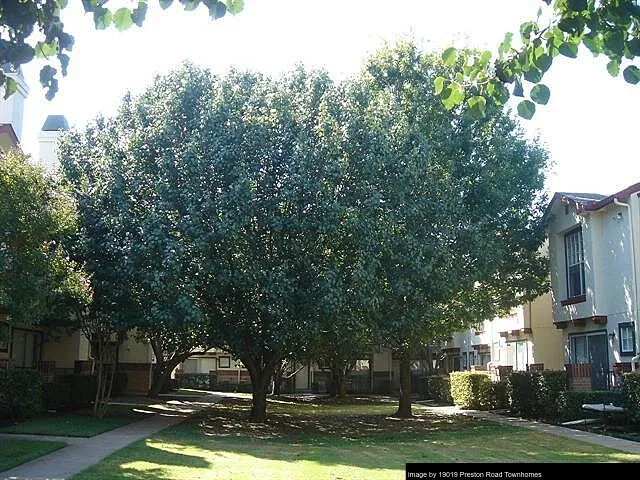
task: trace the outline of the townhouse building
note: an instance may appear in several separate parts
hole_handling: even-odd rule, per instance
[[[588,193],[555,193],[545,213],[549,245],[549,254],[552,291],[552,304],[553,324],[562,334],[564,359],[571,388],[600,390],[618,387],[623,372],[635,369],[638,361],[638,267],[640,208],[640,182],[611,195]]]

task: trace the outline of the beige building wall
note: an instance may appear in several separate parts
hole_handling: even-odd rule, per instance
[[[55,367],[58,369],[73,369],[75,365],[75,360],[87,360],[89,356],[89,344],[85,337],[78,330],[71,335],[55,335],[49,334],[48,339],[42,344],[42,360],[47,361],[55,361]]]
[[[120,346],[118,359],[119,363],[151,363],[152,359],[152,351],[151,346],[147,343],[136,342],[133,338],[127,338]]]
[[[551,292],[537,298],[532,302],[527,304],[524,309],[525,321],[525,325],[529,325],[533,333],[533,356],[535,363],[543,363],[546,370],[560,370],[564,369],[564,342],[562,330],[556,328],[553,322],[552,297]]]

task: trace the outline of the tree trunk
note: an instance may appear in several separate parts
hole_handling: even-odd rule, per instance
[[[177,365],[188,358],[189,354],[184,354],[176,358],[173,358],[167,361],[157,362],[153,371],[152,384],[147,396],[151,398],[157,398],[171,376],[171,374]],[[157,355],[155,359],[159,359]]]
[[[398,409],[394,416],[400,418],[412,418],[411,399],[411,378],[410,361],[406,356],[402,356],[400,360],[400,396]]]
[[[147,395],[150,398],[156,398],[158,397],[169,378],[172,370],[173,369],[163,368],[154,368],[151,387]]]
[[[346,396],[346,375],[341,375],[339,379],[339,384],[338,392],[339,398],[345,398]]]
[[[252,407],[250,417],[250,421],[258,423],[264,423],[266,419],[267,391],[267,387],[268,381],[258,378],[253,386]]]

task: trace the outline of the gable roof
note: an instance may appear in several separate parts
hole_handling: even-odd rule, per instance
[[[553,206],[557,201],[574,206],[578,212],[585,211],[596,211],[614,202],[615,199],[622,200],[626,200],[634,193],[640,192],[640,182],[639,182],[611,195],[607,196],[595,193],[582,193],[556,192],[553,196],[546,209],[543,218],[547,217]]]

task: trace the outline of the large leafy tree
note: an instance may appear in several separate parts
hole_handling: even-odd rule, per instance
[[[232,73],[217,86],[214,100],[203,113],[206,135],[206,170],[198,181],[208,185],[208,194],[216,197],[217,211],[207,212],[209,221],[216,226],[211,245],[203,257],[208,263],[208,285],[203,291],[203,302],[209,311],[213,311],[223,348],[234,353],[249,370],[253,386],[252,419],[264,421],[267,389],[274,372],[285,358],[298,357],[307,347],[318,328],[322,303],[336,288],[324,274],[331,234],[340,224],[340,207],[336,200],[340,171],[331,150],[332,142],[325,134],[333,126],[322,124],[320,119],[326,96],[332,85],[326,75],[297,70],[282,79],[274,80],[259,75]]]
[[[188,138],[199,125],[200,105],[205,103],[211,80],[206,74],[188,66],[184,70],[158,79],[148,91],[136,99],[126,98],[116,118],[98,121],[81,132],[74,132],[62,142],[60,154],[64,175],[78,204],[87,269],[92,273],[97,295],[108,308],[108,320],[122,331],[151,344],[156,359],[150,396],[157,396],[176,366],[190,356],[193,349],[212,346],[205,316],[196,304],[196,288],[201,280],[200,247],[209,240],[212,231],[199,214],[203,185],[193,182],[192,145]]]
[[[507,114],[496,108],[488,109],[485,118],[476,121],[466,108],[445,109],[431,87],[436,77],[446,72],[446,68],[438,58],[422,53],[409,43],[401,43],[394,47],[381,50],[368,61],[362,74],[354,83],[344,110],[351,112],[345,123],[346,138],[342,148],[353,182],[346,186],[358,215],[368,219],[358,223],[368,229],[357,238],[374,299],[370,309],[381,343],[393,349],[401,360],[401,394],[398,416],[411,415],[409,360],[417,348],[433,340],[506,310],[546,289],[546,265],[538,250],[543,240],[543,230],[540,224],[546,153],[537,146],[525,140],[522,132]]]
[[[466,102],[469,107],[480,106],[475,108],[476,114],[482,117],[487,100],[501,106],[512,96],[522,98],[517,107],[518,115],[529,120],[535,113],[536,105],[546,105],[550,97],[550,89],[541,81],[558,56],[578,58],[579,48],[582,44],[595,56],[603,55],[608,58],[607,71],[614,77],[621,75],[630,84],[640,83],[640,70],[636,64],[640,51],[640,6],[636,0],[541,0],[541,8],[536,19],[521,24],[518,34],[507,33],[497,50],[496,58],[490,51],[477,52],[459,51],[452,47],[443,52],[442,57],[447,64],[460,66],[455,73],[443,76],[435,80],[436,91],[449,109]]]
[[[55,188],[55,183],[40,167],[32,165],[27,157],[17,151],[12,151],[0,158],[0,309],[10,322],[26,325],[64,319],[68,314],[63,299],[82,291],[82,277],[77,274],[76,267],[63,247],[64,242],[75,230],[77,221],[73,205],[69,198]]]
[[[43,87],[47,89],[46,97],[52,100],[58,89],[57,69],[48,60],[56,57],[63,76],[66,74],[74,41],[73,36],[66,30],[61,18],[62,11],[69,5],[69,0],[3,0],[0,4],[0,66],[10,65],[15,69],[30,62],[35,58],[47,59],[47,63],[40,70],[40,81]],[[120,4],[115,8],[110,8],[113,3],[108,0],[81,0],[86,13],[92,17],[96,30],[102,30],[112,26],[120,31],[128,29],[133,25],[142,26],[148,9],[149,0],[130,0],[131,7]],[[196,10],[201,3],[206,8],[212,19],[222,18],[226,13],[237,14],[243,9],[244,0],[180,0],[179,2],[187,11]],[[5,86],[5,98],[15,92],[17,85],[14,79],[8,76],[0,68],[0,86]],[[162,10],[172,6],[173,0],[157,0]]]

